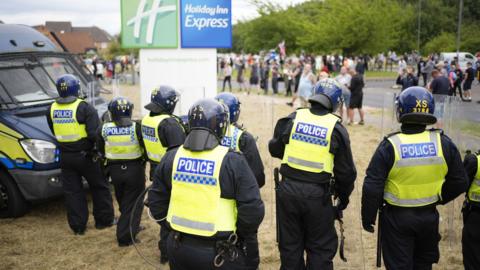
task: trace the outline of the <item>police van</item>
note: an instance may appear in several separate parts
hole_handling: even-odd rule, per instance
[[[39,202],[62,195],[62,184],[60,179],[59,156],[56,141],[47,124],[46,114],[49,106],[58,96],[55,85],[56,78],[66,73],[74,74],[80,79],[82,95],[86,97],[88,92],[89,100],[97,109],[100,116],[107,110],[107,104],[99,97],[100,89],[95,86],[93,77],[78,56],[65,52],[59,48],[49,39],[39,32],[27,26],[19,25],[0,24],[0,217],[18,217],[25,214],[30,204]]]

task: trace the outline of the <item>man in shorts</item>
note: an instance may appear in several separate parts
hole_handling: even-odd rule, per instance
[[[349,105],[348,109],[349,119],[349,125],[353,124],[354,116],[354,109],[358,109],[360,117],[359,125],[364,125],[364,112],[362,108],[363,98],[363,89],[364,85],[363,76],[359,74],[353,68],[349,72],[351,76],[350,86],[349,88],[351,92],[351,96]]]

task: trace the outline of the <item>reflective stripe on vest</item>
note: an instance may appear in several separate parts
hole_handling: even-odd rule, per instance
[[[321,116],[312,114],[309,109],[300,109],[297,110],[291,133],[289,142],[286,146],[282,163],[296,169],[314,173],[318,173],[322,172],[333,173],[333,163],[334,157],[330,150],[330,146],[333,129],[340,118],[332,114],[329,114]]]
[[[56,102],[53,103],[50,110],[50,117],[52,121],[53,127],[53,132],[58,142],[75,142],[87,137],[86,126],[83,124],[78,123],[76,114],[79,104],[84,101],[80,99],[76,99],[74,102],[67,104],[60,104]]]
[[[468,194],[468,198],[470,201],[479,202],[480,202],[480,155],[477,155],[477,170],[474,181],[472,183],[469,189]]]
[[[166,152],[168,148],[163,146],[160,140],[158,132],[158,128],[161,122],[166,119],[171,117],[170,115],[166,114],[156,116],[152,116],[148,115],[143,118],[142,123],[142,135],[145,147],[149,160],[156,162],[160,162],[161,159]]]
[[[389,204],[404,207],[416,207],[428,205],[438,202],[441,198],[441,189],[448,170],[441,145],[441,137],[439,132],[435,131],[426,131],[419,134],[397,134],[388,138],[394,149],[395,155],[395,161],[390,171],[385,185],[384,198]]]
[[[223,146],[218,146],[214,149],[209,151],[197,152],[193,152],[180,147],[176,153],[173,165],[172,178],[172,187],[167,220],[172,228],[177,231],[189,234],[208,237],[212,236],[218,232],[234,232],[236,228],[237,209],[235,200],[230,200],[221,198],[220,182],[220,170],[224,157],[228,152],[228,148]]]
[[[221,142],[221,145],[228,147],[233,150],[238,151],[236,152],[241,152],[239,147],[239,143],[241,135],[243,134],[243,130],[239,128],[232,124],[231,124],[227,130],[226,134],[223,138]]]
[[[113,122],[109,122],[102,125],[102,136],[105,142],[105,154],[108,159],[115,160],[131,160],[141,158],[143,152],[138,140],[136,132],[136,124],[134,121],[131,126],[125,127],[119,127]]]

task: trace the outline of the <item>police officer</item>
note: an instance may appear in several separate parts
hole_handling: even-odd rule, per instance
[[[373,232],[377,212],[381,207],[380,224],[381,243],[383,250],[383,258],[387,269],[432,269],[432,264],[437,263],[439,259],[438,243],[440,239],[439,230],[439,216],[435,205],[448,203],[466,190],[467,186],[467,180],[459,152],[451,140],[440,130],[426,130],[426,126],[435,124],[437,118],[433,115],[435,106],[432,94],[422,87],[410,87],[403,91],[397,99],[397,118],[401,124],[401,131],[387,136],[380,144],[373,156],[367,169],[363,187],[362,204],[362,219],[363,227],[366,231]]]
[[[465,156],[464,163],[465,168],[469,180],[470,186],[467,193],[466,200],[463,211],[464,227],[463,226],[462,245],[463,259],[465,270],[471,270],[480,269],[480,233],[479,229],[480,225],[480,165],[480,151],[474,154],[469,153]]]
[[[115,189],[115,194],[121,214],[118,221],[116,234],[119,247],[130,246],[133,242],[130,232],[130,218],[137,198],[143,193],[145,186],[144,146],[141,133],[141,125],[131,120],[134,105],[125,98],[119,97],[112,100],[108,106],[112,121],[104,123],[97,134],[99,151],[106,159],[106,166]],[[143,207],[142,203],[139,202],[132,221],[132,231],[136,234],[139,230],[140,221]]]
[[[258,244],[251,241],[264,217],[264,207],[255,178],[242,154],[220,145],[221,140],[229,124],[228,108],[212,99],[204,99],[194,103],[189,112],[189,123],[191,130],[186,139],[184,145],[167,152],[156,170],[152,187],[148,195],[149,207],[154,218],[171,227],[172,231],[168,239],[168,250],[170,261],[170,268],[174,270],[193,269],[257,269],[258,262],[251,252],[258,253]]]
[[[142,119],[142,134],[148,159],[150,163],[150,179],[152,182],[154,170],[168,149],[181,145],[185,139],[185,129],[181,124],[181,120],[172,114],[179,99],[179,93],[169,86],[161,86],[154,89],[151,94],[151,102],[144,107],[151,112]],[[168,263],[166,240],[168,236],[169,232],[167,228],[162,227],[160,233],[159,248],[161,252],[161,263]]]
[[[315,87],[315,93],[309,100],[311,108],[302,108],[277,122],[274,132],[274,137],[269,143],[269,150],[271,155],[282,160],[280,171],[283,177],[277,189],[277,223],[279,227],[279,246],[281,261],[281,269],[333,269],[332,260],[337,252],[338,240],[334,225],[334,221],[338,214],[347,207],[356,177],[356,171],[351,152],[349,137],[346,129],[342,126],[340,118],[332,113],[337,110],[341,102],[342,91],[339,85],[332,79],[322,79]],[[333,209],[330,190],[334,190],[340,202]],[[304,261],[304,251],[307,255],[307,262]]]
[[[108,182],[102,174],[100,163],[96,157],[94,148],[96,137],[96,132],[99,126],[99,118],[96,109],[78,97],[80,89],[80,82],[75,76],[67,74],[60,77],[56,82],[56,87],[60,97],[52,104],[48,111],[47,121],[53,134],[57,139],[60,152],[60,163],[62,180],[66,203],[68,222],[75,235],[84,235],[88,218],[88,205],[82,181],[82,176],[86,179],[92,193],[93,205],[93,213],[95,220],[95,228],[102,229],[112,226],[114,222],[114,214]]]
[[[265,182],[265,177],[263,164],[254,138],[250,133],[246,131],[237,123],[240,115],[240,101],[235,95],[226,92],[222,92],[215,97],[215,99],[224,104],[229,108],[230,124],[225,135],[222,140],[221,144],[230,148],[243,154],[256,178],[260,188],[264,186]]]

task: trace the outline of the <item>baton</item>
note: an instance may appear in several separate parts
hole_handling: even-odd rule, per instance
[[[382,245],[381,241],[382,241],[381,227],[382,221],[381,223],[382,215],[382,210],[380,210],[379,213],[378,223],[377,230],[377,247],[376,264],[377,268],[381,268],[382,264]]]
[[[280,232],[279,227],[279,223],[278,214],[279,216],[278,209],[278,197],[279,179],[279,170],[278,168],[274,168],[273,172],[275,187],[275,192],[276,198],[275,198],[276,216],[276,239],[277,245],[279,242],[279,236]]]

